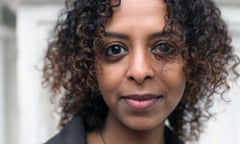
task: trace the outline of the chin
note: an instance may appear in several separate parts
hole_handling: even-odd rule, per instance
[[[124,125],[130,129],[138,131],[146,131],[155,129],[160,128],[164,126],[165,121],[163,119],[162,121],[145,118],[146,119],[139,119],[127,120],[129,121],[124,124]]]

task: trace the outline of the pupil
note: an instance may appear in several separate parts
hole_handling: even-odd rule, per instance
[[[168,51],[169,53],[169,49],[166,45],[164,48],[163,46],[163,51],[167,53]]]
[[[162,45],[161,47],[162,51],[162,52],[166,53],[170,53],[171,50],[169,46]]]
[[[114,46],[112,49],[112,53],[114,54],[118,54],[122,51],[121,50],[119,46]]]

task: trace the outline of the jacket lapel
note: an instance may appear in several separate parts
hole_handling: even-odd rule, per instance
[[[85,131],[81,117],[77,115],[78,116],[74,116],[72,120],[62,129],[60,133],[59,133],[44,144],[86,144],[86,135]]]

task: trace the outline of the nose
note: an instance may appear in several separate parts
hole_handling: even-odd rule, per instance
[[[142,51],[139,51],[132,54],[131,55],[129,59],[129,63],[128,67],[127,76],[128,80],[130,80],[136,82],[138,84],[142,84],[147,80],[149,80],[153,78],[154,76],[154,71],[152,66],[153,66],[151,59],[147,56],[146,52]]]

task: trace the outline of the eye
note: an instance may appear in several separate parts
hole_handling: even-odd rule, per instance
[[[113,44],[108,46],[104,49],[104,55],[107,56],[115,57],[123,55],[127,53],[127,49],[122,46],[123,45],[117,44]]]
[[[176,54],[176,51],[177,49],[175,45],[171,43],[163,41],[159,41],[161,42],[156,43],[152,49],[151,50],[153,54],[160,56],[166,56]]]

